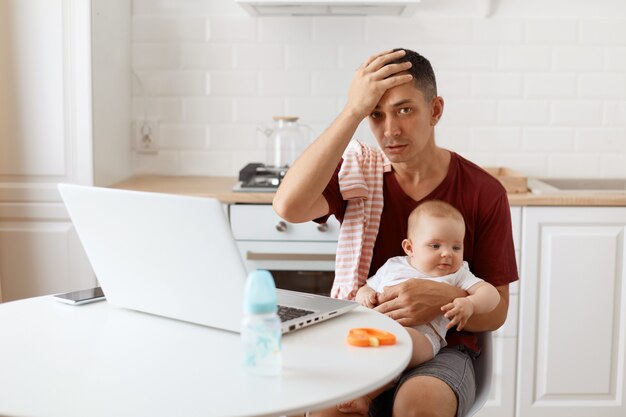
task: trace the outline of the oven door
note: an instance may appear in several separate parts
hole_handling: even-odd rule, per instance
[[[339,223],[333,218],[323,225],[310,222],[299,224],[291,224],[278,217],[269,205],[237,205],[230,206],[231,227],[241,255],[248,270],[265,269],[271,272],[278,288],[318,294],[329,295],[334,278],[335,256],[339,227]]]

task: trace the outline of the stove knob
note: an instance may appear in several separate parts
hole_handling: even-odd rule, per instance
[[[317,226],[318,231],[322,232],[326,232],[327,231],[329,226],[328,225],[327,223],[322,223]]]
[[[283,221],[279,221],[276,225],[275,227],[278,232],[283,232],[287,230],[287,223]]]

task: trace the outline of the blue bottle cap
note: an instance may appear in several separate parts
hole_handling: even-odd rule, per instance
[[[276,287],[272,276],[270,272],[266,270],[256,270],[251,272],[248,276],[245,289],[244,298],[244,312],[252,314],[272,313],[277,311],[276,294]]]

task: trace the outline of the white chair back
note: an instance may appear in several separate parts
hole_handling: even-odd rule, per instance
[[[477,333],[480,348],[481,346],[481,355],[475,360],[474,364],[476,384],[476,392],[475,401],[465,417],[469,417],[475,415],[485,404],[489,397],[491,388],[493,371],[493,347],[492,332]]]

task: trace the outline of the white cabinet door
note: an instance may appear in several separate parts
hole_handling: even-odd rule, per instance
[[[0,95],[0,275],[3,301],[93,286],[95,280],[56,190],[56,182],[73,182],[92,183],[90,57],[89,33],[90,3],[65,0],[9,0],[0,3],[0,27],[5,28],[0,35],[0,90],[8,93]]]
[[[520,294],[520,314],[517,401],[517,417],[585,417],[593,415],[608,417],[626,416],[626,387],[624,383],[626,351],[625,264],[626,246],[625,242],[626,208],[590,207],[539,207],[524,209],[523,224],[522,272]]]
[[[7,301],[95,286],[94,276],[83,249],[70,222],[32,221],[26,222],[0,222],[0,252],[3,261],[0,267],[0,276],[11,278],[4,280],[2,290],[3,299]]]
[[[125,0],[0,0],[0,151],[0,302],[39,295],[73,290],[94,286],[96,281],[56,189],[56,183],[65,182],[92,185],[96,176],[103,181],[115,181],[130,172],[130,157],[129,134],[122,131],[129,131],[129,83],[122,84],[115,77],[121,68],[130,80],[130,63],[110,64],[112,52],[107,65],[102,65],[102,55],[107,52],[100,46],[106,41],[119,57],[131,44],[117,47],[129,31],[130,4]],[[101,168],[97,172],[94,166],[94,153]],[[116,95],[113,105],[113,92],[124,90]],[[93,39],[98,51],[92,51]],[[92,68],[92,59],[100,66]]]

